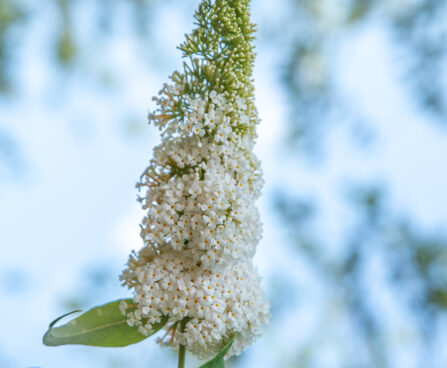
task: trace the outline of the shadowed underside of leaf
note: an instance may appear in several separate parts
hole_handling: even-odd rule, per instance
[[[117,300],[91,309],[78,317],[59,327],[52,327],[55,323],[68,314],[60,317],[51,323],[48,330],[43,337],[43,343],[48,346],[56,346],[70,344],[75,344],[106,347],[121,347],[136,343],[143,340],[148,337],[141,334],[136,327],[131,327],[126,323],[127,318],[120,313],[119,306],[121,300]],[[161,329],[167,323],[167,317],[162,317],[160,322],[152,325],[152,334]],[[125,299],[125,303],[132,304],[132,299]]]
[[[199,367],[200,368],[224,368],[225,364],[224,363],[224,357],[227,352],[230,348],[234,340],[234,335],[229,342],[225,346],[216,356],[204,364]]]

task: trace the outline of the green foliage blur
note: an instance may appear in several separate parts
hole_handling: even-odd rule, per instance
[[[409,215],[391,208],[392,199],[387,190],[387,182],[365,182],[360,179],[345,185],[342,198],[352,219],[336,244],[330,244],[319,232],[315,224],[321,215],[320,198],[290,194],[283,188],[278,189],[272,200],[272,205],[290,240],[290,252],[298,259],[305,259],[315,281],[324,291],[325,315],[320,317],[323,325],[333,309],[342,315],[356,339],[354,346],[362,346],[366,352],[356,355],[339,355],[343,367],[393,367],[393,347],[388,344],[388,335],[393,322],[377,306],[372,294],[370,260],[376,260],[387,282],[382,286],[394,299],[396,311],[407,314],[411,324],[422,336],[419,366],[434,367],[436,354],[440,353],[436,338],[447,308],[447,236],[443,233],[420,225]],[[316,154],[319,158],[318,170],[324,171],[326,138],[334,125],[339,124],[347,114],[351,120],[369,119],[343,98],[337,83],[331,50],[351,32],[378,15],[393,39],[396,53],[405,55],[404,62],[395,69],[408,94],[430,123],[441,125],[447,123],[446,77],[442,78],[447,62],[447,6],[444,0],[406,1],[384,1],[360,0],[340,1],[308,0],[287,0],[281,5],[288,9],[273,20],[269,35],[263,35],[263,27],[259,24],[259,36],[273,48],[281,44],[280,68],[277,74],[289,103],[287,132],[284,140],[293,156],[313,160]],[[38,15],[39,2],[32,3],[22,0],[0,0],[0,100],[14,98],[16,73],[14,69],[15,57],[21,46],[20,40],[28,32],[28,26]],[[58,23],[48,49],[54,61],[55,75],[60,68],[68,73],[84,68],[82,58],[89,49],[77,39],[71,17],[77,5],[73,0],[46,0],[57,15]],[[132,31],[144,47],[156,31],[151,26],[151,16],[161,4],[162,0],[95,0],[100,10],[96,24],[98,33],[107,41],[109,26],[121,14],[113,9],[127,7],[133,15]],[[288,367],[312,367],[319,354],[321,341],[339,326],[327,324],[296,348],[296,355],[288,358]],[[105,280],[97,275],[91,278],[91,283],[80,290],[79,295],[70,296],[66,302],[72,307],[88,303],[87,295]],[[14,142],[5,130],[0,132],[0,164],[14,155]],[[273,302],[273,327],[284,306],[281,287],[274,288],[270,295]],[[285,285],[286,276],[280,274],[279,279],[268,282]],[[334,253],[326,251],[335,247],[342,250]],[[169,0],[173,5],[181,0]],[[373,131],[376,122],[371,121]],[[334,2],[337,13],[334,17]]]

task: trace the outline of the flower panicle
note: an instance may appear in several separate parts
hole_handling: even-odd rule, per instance
[[[137,253],[131,255],[127,267],[121,275],[122,283],[134,291],[134,306],[121,305],[121,310],[130,325],[137,326],[142,334],[150,334],[151,323],[159,321],[162,316],[168,317],[167,330],[168,338],[161,339],[160,343],[175,347],[181,345],[200,358],[207,358],[216,353],[235,335],[235,341],[226,355],[239,354],[259,336],[262,325],[268,321],[269,311],[252,260],[261,237],[262,225],[255,203],[261,193],[263,181],[260,163],[253,152],[256,135],[255,126],[259,122],[253,96],[252,71],[254,53],[252,44],[254,27],[249,21],[248,0],[203,0],[195,16],[197,27],[180,47],[186,59],[182,73],[176,71],[154,99],[157,109],[149,115],[149,121],[161,131],[162,142],[154,148],[153,157],[137,184],[140,193],[138,199],[146,213],[140,225],[144,247]],[[186,319],[185,328],[181,331],[174,326]]]

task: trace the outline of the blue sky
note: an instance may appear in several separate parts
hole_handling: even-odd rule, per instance
[[[33,29],[23,41],[25,45],[17,63],[19,92],[15,99],[0,100],[0,127],[5,128],[16,138],[24,166],[17,176],[0,179],[0,327],[0,367],[93,367],[107,366],[107,357],[120,357],[122,350],[101,351],[83,347],[47,348],[39,342],[49,322],[67,311],[61,301],[79,290],[87,269],[97,262],[111,266],[118,273],[105,289],[90,297],[96,304],[129,295],[119,286],[118,274],[130,250],[140,246],[138,222],[141,214],[136,201],[135,182],[150,158],[152,148],[158,141],[157,131],[144,123],[151,96],[156,94],[169,73],[180,65],[180,53],[175,48],[190,27],[190,21],[174,9],[165,8],[158,19],[161,30],[159,44],[167,51],[157,67],[149,68],[131,34],[118,32],[112,45],[99,46],[91,65],[92,70],[106,63],[120,76],[114,82],[120,87],[108,92],[78,75],[56,77],[43,41],[52,27],[52,14],[44,14],[32,25]],[[290,258],[283,229],[272,211],[271,194],[279,187],[294,193],[311,193],[321,199],[325,209],[321,225],[325,237],[337,239],[349,215],[337,197],[345,180],[361,178],[388,182],[394,208],[411,214],[422,224],[434,229],[444,229],[447,219],[447,173],[444,167],[447,160],[447,137],[443,129],[427,122],[427,118],[414,107],[395,74],[397,60],[384,27],[374,19],[364,27],[354,30],[337,51],[335,65],[343,94],[375,124],[374,145],[362,155],[350,142],[350,125],[342,124],[332,129],[328,139],[327,158],[323,170],[283,149],[282,138],[286,132],[286,99],[277,78],[277,56],[272,48],[259,41],[255,74],[257,102],[262,122],[258,129],[259,139],[256,151],[262,161],[266,180],[265,193],[259,204],[265,226],[264,235],[255,260],[261,274],[266,278],[282,270],[297,286],[313,282],[306,272],[306,265]],[[247,353],[244,367],[257,366],[255,352],[262,351],[265,366],[276,366],[282,353],[293,354],[294,341],[301,340],[294,332],[311,333],[317,311],[309,304],[273,326],[272,330]],[[135,359],[170,359],[151,342],[129,348],[126,352]],[[321,345],[326,354],[321,366],[335,367],[330,349]],[[254,21],[262,22],[268,11],[260,5],[254,9]],[[88,37],[88,20],[86,15],[85,28],[78,28],[82,37]],[[309,297],[316,302],[322,297],[317,291]],[[121,124],[130,115],[136,123]],[[418,337],[410,335],[416,347]]]

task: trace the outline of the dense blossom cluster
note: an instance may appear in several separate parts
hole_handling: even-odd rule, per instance
[[[145,246],[137,253],[132,254],[121,278],[124,284],[134,291],[133,304],[122,303],[121,310],[127,317],[129,325],[136,326],[142,334],[149,335],[153,324],[167,318],[165,337],[161,339],[162,343],[175,347],[181,345],[200,358],[207,358],[215,354],[234,337],[234,341],[226,356],[239,354],[259,335],[260,329],[267,321],[269,313],[252,260],[262,232],[262,226],[255,203],[260,194],[263,182],[260,164],[253,151],[258,120],[253,94],[251,75],[254,53],[251,41],[254,27],[249,21],[248,0],[203,0],[195,17],[198,26],[180,47],[191,63],[184,63],[184,73],[174,72],[171,78],[173,84],[165,84],[155,100],[158,107],[148,118],[161,132],[162,141],[154,150],[154,156],[137,185],[141,192],[140,200],[146,213],[141,223],[141,235]]]
[[[225,266],[233,260],[253,257],[256,245],[260,239],[261,227],[258,212],[254,204],[263,184],[258,161],[252,152],[253,142],[247,135],[243,135],[236,130],[238,124],[248,118],[244,113],[245,102],[241,99],[234,106],[227,104],[221,95],[211,92],[207,100],[192,99],[188,102],[191,109],[183,123],[173,120],[166,126],[161,126],[165,132],[170,130],[171,134],[164,134],[163,142],[155,149],[154,158],[138,186],[148,188],[142,200],[144,208],[148,210],[147,216],[143,219],[141,234],[147,246],[157,250],[166,246],[176,249],[190,249],[197,260],[202,262],[203,268],[212,269],[221,265]],[[229,112],[237,112],[237,121],[231,121],[227,116]],[[161,124],[160,120],[155,119],[155,124]],[[164,115],[163,108],[160,115]]]
[[[141,333],[147,335],[151,333],[151,324],[160,321],[161,316],[169,316],[167,326],[171,326],[163,340],[166,344],[173,345],[180,343],[186,345],[187,349],[200,358],[205,358],[218,352],[222,347],[222,340],[236,334],[237,338],[232,346],[231,354],[238,354],[259,335],[261,325],[265,323],[268,315],[268,307],[263,300],[263,295],[259,285],[259,280],[250,260],[245,260],[217,273],[205,270],[192,258],[186,257],[183,251],[168,250],[144,263],[135,259],[125,278],[135,287],[134,308],[122,302],[121,306],[122,312],[127,314],[129,324],[138,326]],[[180,331],[179,321],[189,316],[184,332]],[[152,258],[146,253],[147,260]]]
[[[121,278],[129,287],[133,287],[135,307],[122,306],[122,311],[127,314],[129,324],[138,326],[143,334],[150,334],[151,323],[158,322],[162,315],[169,316],[168,324],[173,337],[166,342],[173,345],[185,344],[188,350],[202,358],[212,355],[222,348],[222,342],[236,335],[230,354],[238,354],[251,343],[268,317],[268,306],[264,301],[259,279],[251,263],[262,229],[255,203],[263,183],[258,161],[252,152],[253,140],[236,128],[249,118],[244,114],[246,106],[242,98],[232,105],[221,95],[211,91],[206,100],[188,99],[188,112],[183,122],[174,121],[164,124],[166,100],[156,99],[161,108],[159,114],[150,116],[163,131],[162,143],[156,147],[154,157],[142,177],[138,186],[147,188],[141,200],[147,213],[141,224],[141,234],[146,246],[136,255],[132,256]],[[183,333],[172,325],[186,317],[191,318]],[[169,90],[181,92],[181,86],[164,86]],[[227,118],[230,113],[238,118],[234,120]]]

